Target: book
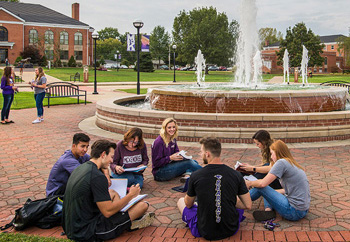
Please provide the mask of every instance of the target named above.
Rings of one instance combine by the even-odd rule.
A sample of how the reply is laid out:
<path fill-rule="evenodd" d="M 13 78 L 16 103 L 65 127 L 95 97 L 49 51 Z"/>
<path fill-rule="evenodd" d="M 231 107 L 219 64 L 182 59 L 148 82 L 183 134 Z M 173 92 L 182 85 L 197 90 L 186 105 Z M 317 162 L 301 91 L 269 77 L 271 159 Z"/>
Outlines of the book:
<path fill-rule="evenodd" d="M 251 175 L 247 176 L 248 175 L 242 177 L 244 178 L 244 179 L 249 181 L 253 181 L 258 180 L 255 176 Z"/>
<path fill-rule="evenodd" d="M 127 172 L 138 172 L 147 168 L 147 166 L 143 165 L 145 166 L 136 167 L 128 168 L 124 168 L 124 171 Z"/>
<path fill-rule="evenodd" d="M 239 167 L 243 165 L 241 162 L 237 161 L 234 167 L 234 169 L 240 172 L 248 174 L 255 174 L 255 172 L 251 171 L 246 171 L 243 169 Z"/>
<path fill-rule="evenodd" d="M 127 205 L 120 210 L 121 212 L 125 212 L 135 204 L 146 197 L 149 194 L 141 194 L 143 195 L 139 195 L 131 200 Z"/>
<path fill-rule="evenodd" d="M 186 153 L 186 151 L 182 150 L 178 153 L 178 154 L 182 156 L 183 158 L 188 159 L 192 159 L 192 156 L 188 156 Z"/>

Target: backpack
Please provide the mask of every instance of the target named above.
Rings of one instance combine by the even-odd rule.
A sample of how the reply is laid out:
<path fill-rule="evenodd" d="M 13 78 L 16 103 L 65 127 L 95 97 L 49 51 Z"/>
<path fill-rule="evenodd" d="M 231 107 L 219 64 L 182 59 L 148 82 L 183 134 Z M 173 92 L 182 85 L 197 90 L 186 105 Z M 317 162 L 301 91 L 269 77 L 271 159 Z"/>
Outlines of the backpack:
<path fill-rule="evenodd" d="M 34 225 L 40 228 L 47 229 L 57 226 L 61 225 L 62 216 L 63 196 L 52 196 L 42 199 L 32 201 L 29 197 L 23 206 L 15 210 L 15 217 L 10 223 L 0 227 L 1 230 L 4 230 L 13 227 L 17 230 L 22 230 L 30 226 Z"/>

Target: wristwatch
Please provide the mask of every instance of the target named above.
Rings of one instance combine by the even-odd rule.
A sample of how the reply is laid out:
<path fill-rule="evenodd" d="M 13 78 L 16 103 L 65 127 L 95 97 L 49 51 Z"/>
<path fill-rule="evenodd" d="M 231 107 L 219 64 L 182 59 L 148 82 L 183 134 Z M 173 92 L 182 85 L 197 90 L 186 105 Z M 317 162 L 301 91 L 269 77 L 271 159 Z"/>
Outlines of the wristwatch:
<path fill-rule="evenodd" d="M 256 168 L 254 166 L 253 171 L 256 172 Z"/>

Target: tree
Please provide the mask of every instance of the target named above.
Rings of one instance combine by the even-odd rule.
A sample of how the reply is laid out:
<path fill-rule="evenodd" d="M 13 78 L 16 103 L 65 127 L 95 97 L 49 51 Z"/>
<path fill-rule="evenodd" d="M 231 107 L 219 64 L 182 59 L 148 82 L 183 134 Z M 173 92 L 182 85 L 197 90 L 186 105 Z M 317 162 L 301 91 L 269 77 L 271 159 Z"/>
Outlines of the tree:
<path fill-rule="evenodd" d="M 337 39 L 338 45 L 338 51 L 340 52 L 342 51 L 344 55 L 345 66 L 350 66 L 350 37 L 343 36 Z"/>
<path fill-rule="evenodd" d="M 68 67 L 76 67 L 76 61 L 73 55 L 72 55 L 69 60 L 68 63 Z"/>
<path fill-rule="evenodd" d="M 283 40 L 283 36 L 281 32 L 276 30 L 275 28 L 263 28 L 259 29 L 260 44 L 261 48 L 267 44 L 267 45 L 272 44 L 277 42 L 281 42 Z"/>
<path fill-rule="evenodd" d="M 151 54 L 148 52 L 142 52 L 140 55 L 140 72 L 154 72 L 154 69 L 152 61 Z M 137 65 L 136 63 L 134 70 L 137 71 Z"/>
<path fill-rule="evenodd" d="M 230 65 L 232 59 L 235 47 L 235 37 L 237 33 L 236 22 L 234 21 L 229 23 L 226 13 L 218 13 L 214 7 L 210 7 L 208 8 L 196 8 L 189 12 L 181 11 L 179 15 L 174 19 L 172 35 L 173 33 L 174 42 L 177 46 L 176 50 L 178 54 L 177 61 L 192 64 L 199 49 L 201 50 L 207 63 L 222 65 Z"/>
<path fill-rule="evenodd" d="M 287 49 L 289 53 L 289 60 L 290 66 L 295 67 L 300 66 L 302 58 L 302 52 L 303 50 L 302 45 L 304 45 L 308 51 L 309 61 L 307 66 L 321 66 L 324 60 L 320 54 L 323 53 L 322 49 L 324 48 L 324 44 L 321 43 L 319 36 L 314 34 L 310 28 L 309 31 L 304 23 L 297 23 L 293 28 L 289 27 L 286 32 L 286 38 L 281 41 L 280 46 L 280 50 L 277 54 L 278 58 L 278 64 L 281 65 L 283 58 L 285 49 Z"/>
<path fill-rule="evenodd" d="M 119 33 L 117 28 L 107 27 L 99 31 L 98 32 L 100 41 L 101 40 L 105 40 L 110 38 L 114 39 L 119 38 L 120 34 L 121 33 Z"/>
<path fill-rule="evenodd" d="M 159 61 L 159 65 L 161 60 L 165 61 L 166 62 L 168 54 L 168 50 L 170 43 L 170 37 L 168 33 L 169 32 L 165 32 L 165 28 L 160 26 L 156 26 L 151 33 L 150 38 L 150 51 L 152 59 L 155 59 Z"/>
<path fill-rule="evenodd" d="M 97 40 L 97 51 L 96 49 L 97 58 L 99 58 L 102 56 L 103 56 L 107 59 L 112 60 L 110 59 L 115 59 L 114 56 L 117 52 L 117 50 L 121 50 L 122 49 L 122 45 L 120 41 L 117 39 L 112 38 L 108 38 L 108 39 L 101 40 Z"/>
<path fill-rule="evenodd" d="M 36 64 L 40 63 L 42 56 L 41 57 L 39 49 L 32 45 L 28 46 L 26 46 L 23 51 L 24 52 L 20 52 L 20 56 L 21 55 L 23 59 L 29 58 L 29 57 L 31 58 L 30 62 Z"/>

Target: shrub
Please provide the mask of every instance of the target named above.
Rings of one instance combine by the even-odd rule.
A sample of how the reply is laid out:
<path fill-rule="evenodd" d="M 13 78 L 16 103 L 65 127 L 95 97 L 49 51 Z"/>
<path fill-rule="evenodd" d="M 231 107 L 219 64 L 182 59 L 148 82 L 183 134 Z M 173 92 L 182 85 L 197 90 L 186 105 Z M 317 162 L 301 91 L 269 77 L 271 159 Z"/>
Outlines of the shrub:
<path fill-rule="evenodd" d="M 20 61 L 22 60 L 22 57 L 20 56 L 18 56 L 15 61 L 14 65 L 17 66 Z"/>
<path fill-rule="evenodd" d="M 62 63 L 60 59 L 56 59 L 53 64 L 55 68 L 56 67 L 62 67 Z"/>
<path fill-rule="evenodd" d="M 106 64 L 105 60 L 103 56 L 101 56 L 100 61 L 99 59 L 100 65 L 102 65 Z"/>
<path fill-rule="evenodd" d="M 76 67 L 77 63 L 76 65 L 76 61 L 73 55 L 72 55 L 69 60 L 68 63 L 68 67 Z"/>
<path fill-rule="evenodd" d="M 39 65 L 42 66 L 47 66 L 48 64 L 48 63 L 47 59 L 45 55 L 43 55 L 40 61 Z"/>
<path fill-rule="evenodd" d="M 34 46 L 30 45 L 32 46 L 26 46 L 23 51 L 24 52 L 20 52 L 20 56 L 21 55 L 23 59 L 31 57 L 29 58 L 31 58 L 30 62 L 35 64 L 39 64 L 42 57 L 40 54 L 40 53 L 39 49 Z"/>

